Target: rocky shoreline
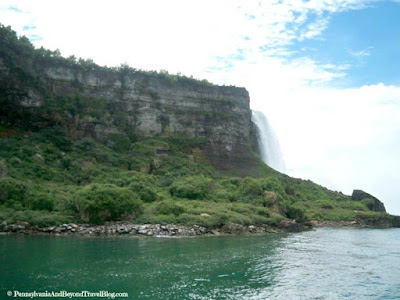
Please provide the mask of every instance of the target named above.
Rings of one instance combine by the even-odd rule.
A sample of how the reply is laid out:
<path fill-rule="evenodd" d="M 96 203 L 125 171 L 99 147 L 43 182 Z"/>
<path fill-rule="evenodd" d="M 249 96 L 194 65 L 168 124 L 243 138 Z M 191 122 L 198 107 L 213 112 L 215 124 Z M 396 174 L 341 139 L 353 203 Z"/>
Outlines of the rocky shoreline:
<path fill-rule="evenodd" d="M 362 228 L 366 227 L 387 228 L 392 226 L 375 226 L 358 221 L 342 221 L 338 222 L 328 221 L 316 222 L 318 221 L 312 221 L 302 224 L 289 220 L 284 220 L 275 227 L 267 225 L 256 226 L 252 225 L 246 226 L 238 224 L 227 224 L 219 228 L 210 229 L 197 225 L 189 226 L 173 224 L 147 224 L 117 223 L 107 223 L 103 225 L 83 224 L 79 224 L 71 223 L 54 226 L 43 227 L 33 226 L 27 222 L 19 222 L 12 224 L 8 224 L 4 222 L 0 224 L 0 234 L 23 234 L 54 235 L 58 236 L 63 235 L 94 236 L 124 236 L 159 237 L 183 237 L 211 235 L 233 235 L 284 232 L 298 232 L 310 230 L 321 227 L 355 227 Z"/>
<path fill-rule="evenodd" d="M 261 233 L 284 232 L 297 232 L 311 229 L 310 227 L 299 224 L 294 221 L 284 220 L 276 227 L 272 227 L 267 225 L 257 226 L 252 225 L 248 226 L 237 224 L 228 224 L 219 228 L 209 229 L 198 225 L 188 226 L 173 224 L 161 225 L 163 224 L 142 224 L 120 223 L 107 223 L 103 225 L 81 224 L 70 223 L 61 225 L 44 227 L 32 226 L 27 222 L 18 222 L 14 224 L 6 224 L 4 221 L 0 226 L 0 231 L 4 234 L 11 234 L 15 233 L 24 234 L 59 235 L 103 236 L 129 236 L 162 237 L 178 237 L 191 236 L 214 235 L 245 234 Z"/>

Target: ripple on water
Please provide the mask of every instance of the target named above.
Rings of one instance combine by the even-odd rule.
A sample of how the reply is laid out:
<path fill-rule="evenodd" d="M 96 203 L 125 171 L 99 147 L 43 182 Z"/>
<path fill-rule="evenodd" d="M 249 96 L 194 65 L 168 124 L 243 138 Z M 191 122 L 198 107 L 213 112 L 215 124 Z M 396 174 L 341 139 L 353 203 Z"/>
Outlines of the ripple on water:
<path fill-rule="evenodd" d="M 1 253 L 0 260 L 0 287 L 5 290 L 34 290 L 40 287 L 50 290 L 105 290 L 128 293 L 131 299 L 400 299 L 400 229 L 383 230 L 361 229 L 336 229 L 322 228 L 315 231 L 290 234 L 273 234 L 257 236 L 180 239 L 109 239 L 64 237 L 60 239 L 45 237 L 0 236 Z"/>

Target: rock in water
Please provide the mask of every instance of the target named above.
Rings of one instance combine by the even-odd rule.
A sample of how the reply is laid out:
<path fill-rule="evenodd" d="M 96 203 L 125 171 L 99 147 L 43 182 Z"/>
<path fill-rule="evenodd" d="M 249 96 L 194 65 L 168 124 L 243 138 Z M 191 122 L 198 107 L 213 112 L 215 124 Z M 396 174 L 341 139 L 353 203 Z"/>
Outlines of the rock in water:
<path fill-rule="evenodd" d="M 354 201 L 365 201 L 365 202 L 367 206 L 371 211 L 380 212 L 386 212 L 386 210 L 384 204 L 379 200 L 375 197 L 361 190 L 354 190 L 352 194 L 351 199 Z"/>

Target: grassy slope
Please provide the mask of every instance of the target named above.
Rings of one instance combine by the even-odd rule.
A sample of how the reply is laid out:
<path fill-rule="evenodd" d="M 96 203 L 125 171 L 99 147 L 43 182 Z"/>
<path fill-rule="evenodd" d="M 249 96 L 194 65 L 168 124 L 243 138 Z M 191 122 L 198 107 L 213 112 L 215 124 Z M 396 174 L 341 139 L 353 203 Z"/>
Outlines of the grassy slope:
<path fill-rule="evenodd" d="M 357 214 L 372 216 L 377 214 L 370 212 L 365 204 L 351 200 L 348 196 L 328 190 L 309 181 L 294 179 L 274 171 L 260 161 L 259 169 L 265 175 L 260 178 L 242 178 L 222 176 L 204 161 L 196 161 L 192 155 L 185 154 L 185 150 L 195 146 L 194 141 L 176 138 L 147 138 L 123 146 L 101 144 L 89 139 L 71 142 L 60 128 L 45 129 L 34 133 L 21 131 L 3 126 L 0 130 L 0 165 L 3 170 L 7 170 L 7 176 L 0 179 L 0 221 L 4 220 L 8 222 L 25 221 L 42 226 L 73 221 L 99 223 L 109 220 L 131 220 L 138 223 L 166 223 L 195 224 L 210 227 L 218 227 L 227 223 L 276 225 L 285 217 L 300 221 L 315 220 L 353 220 Z M 118 212 L 125 207 L 119 207 L 126 197 L 129 201 L 127 209 L 131 214 L 125 214 Z M 100 203 L 90 198 L 98 195 L 110 195 L 111 198 Z M 169 149 L 168 155 L 157 155 L 156 150 L 160 148 Z"/>

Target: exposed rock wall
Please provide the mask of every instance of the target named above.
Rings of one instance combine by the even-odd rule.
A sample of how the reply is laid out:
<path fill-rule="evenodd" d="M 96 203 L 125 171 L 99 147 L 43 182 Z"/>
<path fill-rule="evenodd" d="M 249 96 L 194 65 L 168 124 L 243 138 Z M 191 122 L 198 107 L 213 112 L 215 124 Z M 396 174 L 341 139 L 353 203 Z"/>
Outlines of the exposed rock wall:
<path fill-rule="evenodd" d="M 206 159 L 219 170 L 226 171 L 233 170 L 237 175 L 252 174 L 256 173 L 256 160 L 251 152 L 252 134 L 251 112 L 249 106 L 249 93 L 243 88 L 211 85 L 181 77 L 158 74 L 149 74 L 142 72 L 124 72 L 110 69 L 82 70 L 60 66 L 43 67 L 43 72 L 47 87 L 46 96 L 34 89 L 29 89 L 17 104 L 31 112 L 39 111 L 47 105 L 44 98 L 60 96 L 77 97 L 84 97 L 88 99 L 96 99 L 98 104 L 106 103 L 107 109 L 103 111 L 102 121 L 87 114 L 67 113 L 68 120 L 61 120 L 68 129 L 72 138 L 79 138 L 89 136 L 101 141 L 107 140 L 111 134 L 130 134 L 129 130 L 140 136 L 169 136 L 177 135 L 202 140 L 201 146 L 195 149 L 196 157 Z M 53 114 L 52 119 L 66 118 Z"/>

